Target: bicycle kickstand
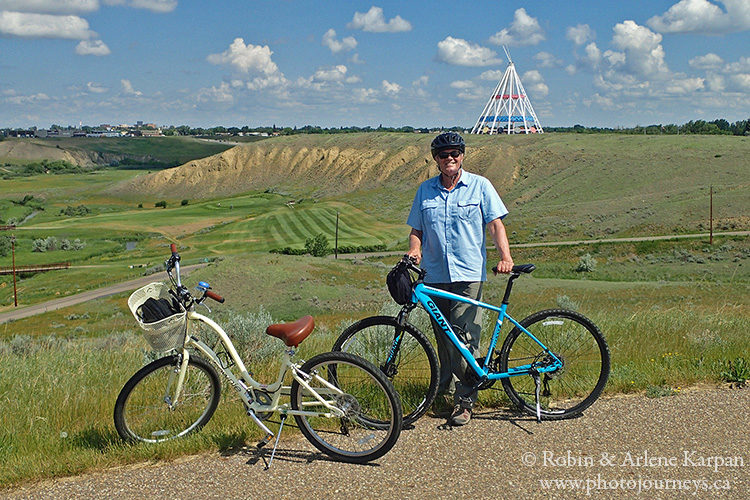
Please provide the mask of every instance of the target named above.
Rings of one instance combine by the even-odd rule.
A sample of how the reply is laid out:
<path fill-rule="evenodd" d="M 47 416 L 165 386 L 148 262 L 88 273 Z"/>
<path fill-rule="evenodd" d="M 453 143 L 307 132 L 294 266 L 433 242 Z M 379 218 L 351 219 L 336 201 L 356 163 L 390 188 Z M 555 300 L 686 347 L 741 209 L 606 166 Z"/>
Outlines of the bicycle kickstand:
<path fill-rule="evenodd" d="M 269 461 L 264 470 L 269 470 L 275 454 L 278 444 L 279 440 L 287 415 L 282 413 L 280 417 L 281 418 L 280 425 L 278 430 L 276 439 Z"/>
<path fill-rule="evenodd" d="M 535 393 L 536 409 L 537 423 L 541 423 L 540 393 L 541 382 L 539 373 L 536 370 L 531 373 L 535 383 Z"/>

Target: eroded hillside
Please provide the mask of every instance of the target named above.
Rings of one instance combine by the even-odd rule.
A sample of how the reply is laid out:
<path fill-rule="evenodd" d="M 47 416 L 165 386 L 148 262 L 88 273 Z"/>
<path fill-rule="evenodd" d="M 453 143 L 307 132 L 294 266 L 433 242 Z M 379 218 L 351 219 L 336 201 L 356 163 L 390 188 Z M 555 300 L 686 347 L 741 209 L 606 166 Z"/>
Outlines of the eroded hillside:
<path fill-rule="evenodd" d="M 429 154 L 429 137 L 417 134 L 371 134 L 310 135 L 279 138 L 238 146 L 208 158 L 192 161 L 184 165 L 137 178 L 129 184 L 118 188 L 122 192 L 130 191 L 174 198 L 226 196 L 251 190 L 277 189 L 296 194 L 305 194 L 309 196 L 332 196 L 387 186 L 412 188 L 415 184 L 438 173 Z M 475 170 L 491 177 L 496 184 L 506 185 L 512 179 L 516 164 L 514 146 L 477 137 L 476 144 L 469 142 L 470 162 L 481 167 Z"/>

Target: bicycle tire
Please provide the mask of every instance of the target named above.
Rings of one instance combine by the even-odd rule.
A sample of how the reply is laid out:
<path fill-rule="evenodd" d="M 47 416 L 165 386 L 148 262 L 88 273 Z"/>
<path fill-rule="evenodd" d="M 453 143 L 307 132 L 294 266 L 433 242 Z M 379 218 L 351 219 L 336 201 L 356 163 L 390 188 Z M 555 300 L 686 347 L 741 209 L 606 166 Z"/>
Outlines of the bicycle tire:
<path fill-rule="evenodd" d="M 317 393 L 323 396 L 330 395 L 326 399 L 345 412 L 344 417 L 334 418 L 315 416 L 295 415 L 295 419 L 303 435 L 320 451 L 338 460 L 353 463 L 365 463 L 381 457 L 395 445 L 402 429 L 402 412 L 399 398 L 391 383 L 377 367 L 363 359 L 348 353 L 340 352 L 328 352 L 316 356 L 304 363 L 300 370 L 306 374 L 319 376 L 345 393 L 333 395 L 323 384 L 315 385 L 315 377 L 307 381 Z M 295 379 L 291 387 L 291 407 L 296 410 L 304 409 L 326 411 L 312 393 Z"/>
<path fill-rule="evenodd" d="M 333 347 L 333 351 L 350 352 L 372 363 L 383 371 L 392 383 L 399 395 L 404 413 L 403 420 L 405 425 L 410 425 L 426 413 L 436 396 L 439 376 L 438 359 L 434 349 L 425 335 L 413 325 L 406 323 L 403 327 L 403 335 L 399 350 L 394 356 L 395 362 L 391 367 L 386 367 L 385 362 L 391 349 L 398 323 L 396 318 L 387 316 L 373 316 L 361 320 L 349 326 L 338 338 Z"/>
<path fill-rule="evenodd" d="M 540 415 L 543 420 L 559 420 L 577 416 L 590 406 L 600 395 L 607 381 L 610 368 L 610 355 L 606 341 L 596 325 L 580 313 L 561 309 L 538 311 L 519 322 L 563 361 L 563 367 L 555 372 L 540 374 L 543 383 L 540 400 L 541 410 Z M 540 361 L 546 355 L 541 347 L 516 326 L 505 339 L 500 354 L 499 370 L 506 373 L 509 368 Z M 502 379 L 503 388 L 512 402 L 526 413 L 536 415 L 535 382 L 531 376 L 522 375 Z"/>
<path fill-rule="evenodd" d="M 117 399 L 114 410 L 114 421 L 117 432 L 125 441 L 156 443 L 185 436 L 203 427 L 211 418 L 219 403 L 221 388 L 218 375 L 213 367 L 202 358 L 190 356 L 179 401 L 171 409 L 166 401 L 176 386 L 180 357 L 176 355 L 170 355 L 156 360 L 145 366 L 133 375 L 124 386 Z"/>

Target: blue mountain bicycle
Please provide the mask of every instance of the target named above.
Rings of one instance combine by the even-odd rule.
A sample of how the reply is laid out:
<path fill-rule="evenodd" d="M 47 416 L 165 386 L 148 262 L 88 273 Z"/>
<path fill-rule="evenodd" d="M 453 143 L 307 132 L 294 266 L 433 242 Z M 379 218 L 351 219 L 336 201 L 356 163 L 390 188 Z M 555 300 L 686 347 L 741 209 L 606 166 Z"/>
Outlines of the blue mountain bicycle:
<path fill-rule="evenodd" d="M 593 322 L 578 312 L 562 309 L 541 310 L 518 322 L 506 313 L 513 284 L 516 279 L 535 270 L 534 264 L 515 265 L 510 275 L 500 307 L 424 285 L 425 272 L 406 256 L 391 271 L 397 282 L 406 283 L 406 293 L 397 294 L 391 289 L 394 299 L 404 306 L 396 316 L 376 316 L 363 319 L 348 327 L 336 340 L 333 350 L 353 353 L 374 363 L 392 382 L 401 397 L 404 424 L 412 423 L 425 413 L 436 396 L 439 373 L 437 357 L 431 343 L 422 332 L 408 321 L 410 313 L 420 304 L 467 361 L 475 390 L 489 389 L 499 379 L 510 401 L 523 411 L 536 416 L 538 421 L 566 419 L 578 415 L 594 403 L 601 393 L 607 381 L 610 368 L 610 355 L 606 340 Z M 433 297 L 472 304 L 497 313 L 497 318 L 486 356 L 475 358 L 456 333 L 461 326 L 450 325 L 433 301 Z M 502 325 L 506 318 L 514 326 L 502 343 L 500 350 L 496 350 Z"/>

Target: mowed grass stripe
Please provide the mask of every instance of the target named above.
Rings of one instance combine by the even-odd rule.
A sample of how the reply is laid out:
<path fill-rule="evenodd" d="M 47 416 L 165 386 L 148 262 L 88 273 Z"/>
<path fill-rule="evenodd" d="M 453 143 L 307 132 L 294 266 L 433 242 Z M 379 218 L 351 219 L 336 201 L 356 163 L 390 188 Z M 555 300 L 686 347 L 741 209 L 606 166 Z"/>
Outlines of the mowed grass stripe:
<path fill-rule="evenodd" d="M 301 223 L 298 214 L 286 213 L 284 214 L 279 214 L 280 229 L 280 233 L 285 237 L 288 242 L 292 242 L 301 240 L 303 241 L 308 237 L 312 236 Z"/>

